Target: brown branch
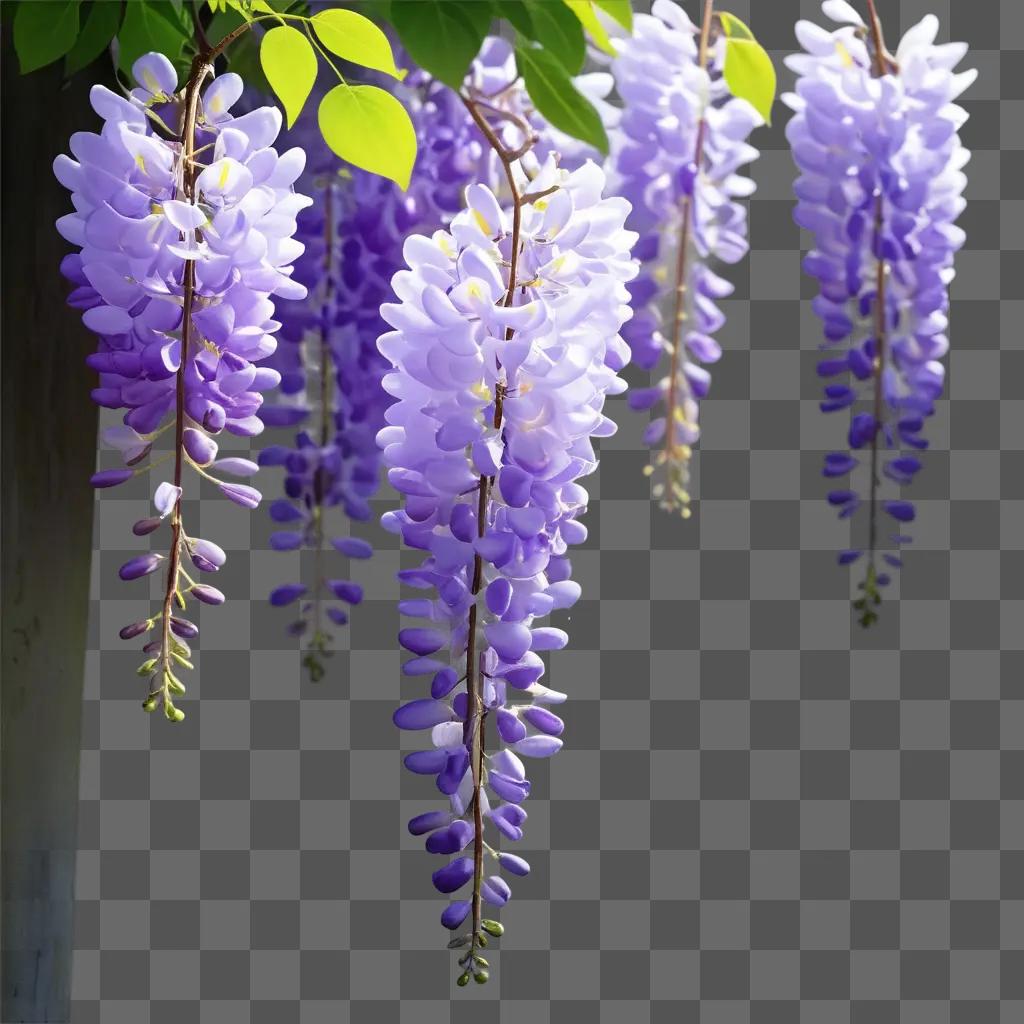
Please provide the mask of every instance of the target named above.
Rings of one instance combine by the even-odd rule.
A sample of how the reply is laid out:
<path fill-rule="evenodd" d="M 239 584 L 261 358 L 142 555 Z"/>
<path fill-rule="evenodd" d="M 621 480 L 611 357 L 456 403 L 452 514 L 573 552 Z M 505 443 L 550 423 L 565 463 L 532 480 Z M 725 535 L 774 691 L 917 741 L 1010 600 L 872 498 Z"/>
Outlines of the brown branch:
<path fill-rule="evenodd" d="M 472 932 L 470 958 L 475 953 L 481 935 L 483 858 L 484 845 L 482 807 L 480 798 L 485 750 L 485 725 L 487 712 L 483 705 L 480 667 L 477 663 L 476 636 L 478 609 L 476 598 L 483 583 L 483 559 L 476 553 L 471 592 L 474 599 L 469 611 L 466 674 L 469 714 L 473 723 L 470 728 L 471 768 L 474 793 L 473 800 L 474 828 L 474 866 L 472 908 Z M 501 142 L 492 128 L 480 112 L 477 101 L 459 94 L 475 123 L 502 163 L 512 197 L 513 220 L 510 241 L 509 281 L 502 305 L 506 308 L 511 307 L 515 296 L 520 244 L 522 210 L 524 199 L 515 183 L 514 162 L 527 151 L 510 151 Z M 478 515 L 478 537 L 484 536 L 488 501 L 495 479 L 481 475 L 479 482 Z M 506 385 L 499 381 L 496 385 L 493 420 L 494 429 L 501 429 Z M 512 339 L 513 329 L 506 326 L 505 341 Z"/>
<path fill-rule="evenodd" d="M 878 490 L 881 482 L 878 471 L 884 412 L 883 376 L 887 352 L 887 306 L 886 295 L 888 270 L 884 259 L 880 253 L 876 258 L 876 288 L 874 316 L 875 324 L 876 348 L 873 366 L 873 424 L 870 464 L 868 563 L 865 585 L 865 616 L 862 622 L 868 625 L 870 610 L 867 603 L 873 598 L 868 589 L 874 587 L 878 533 Z M 898 74 L 898 66 L 886 49 L 882 26 L 874 1 L 868 0 L 870 28 L 874 48 L 875 76 L 882 77 L 891 71 Z M 881 189 L 876 197 L 874 234 L 876 245 L 880 240 L 884 224 L 884 199 Z"/>
<path fill-rule="evenodd" d="M 669 390 L 666 407 L 666 428 L 664 448 L 669 489 L 666 498 L 671 508 L 672 482 L 671 475 L 677 452 L 675 423 L 677 407 L 676 391 L 681 359 L 683 325 L 686 321 L 685 303 L 687 296 L 687 282 L 686 278 L 694 200 L 691 194 L 682 200 L 682 221 L 679 249 L 677 256 L 675 282 L 675 301 L 672 326 L 673 338 L 669 376 Z M 699 67 L 703 70 L 707 69 L 714 0 L 706 0 L 700 36 L 698 59 Z M 706 132 L 706 116 L 702 113 L 698 126 L 694 157 L 694 165 L 699 176 L 703 157 Z M 693 189 L 698 187 L 695 177 Z"/>
<path fill-rule="evenodd" d="M 895 58 L 887 49 L 885 45 L 881 20 L 878 14 L 874 0 L 867 0 L 869 16 L 869 27 L 873 42 L 875 53 L 876 73 L 879 78 L 890 72 L 898 74 L 899 66 Z"/>
<path fill-rule="evenodd" d="M 179 367 L 176 374 L 175 449 L 174 485 L 180 489 L 183 469 L 183 439 L 185 415 L 185 380 L 192 325 L 192 311 L 195 294 L 195 262 L 186 259 L 183 274 L 181 346 Z M 211 62 L 199 54 L 194 61 L 186 88 L 180 140 L 182 148 L 182 191 L 188 201 L 195 202 L 196 163 L 194 159 L 199 97 L 200 90 L 206 78 L 213 70 Z M 172 512 L 172 534 L 166 587 L 163 604 L 161 665 L 164 677 L 161 681 L 166 711 L 168 696 L 166 675 L 171 672 L 171 616 L 177 590 L 181 556 L 182 530 L 180 491 Z"/>
<path fill-rule="evenodd" d="M 320 373 L 320 426 L 319 437 L 321 450 L 327 446 L 332 415 L 331 386 L 332 363 L 328 339 L 327 317 L 335 285 L 332 278 L 334 237 L 333 182 L 327 179 L 324 196 L 325 292 L 322 306 L 319 339 Z M 324 653 L 326 642 L 321 636 L 321 594 L 324 582 L 322 567 L 324 534 L 324 484 L 322 467 L 318 467 L 313 477 L 314 521 L 314 541 L 315 547 L 314 566 L 313 630 L 309 648 L 309 668 L 311 681 L 319 680 L 317 653 Z"/>

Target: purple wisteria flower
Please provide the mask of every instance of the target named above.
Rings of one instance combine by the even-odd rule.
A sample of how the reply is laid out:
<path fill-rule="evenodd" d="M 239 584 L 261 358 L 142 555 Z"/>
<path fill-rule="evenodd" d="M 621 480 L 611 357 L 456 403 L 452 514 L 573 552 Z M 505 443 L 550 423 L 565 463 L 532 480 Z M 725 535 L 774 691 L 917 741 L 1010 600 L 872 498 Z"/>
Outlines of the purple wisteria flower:
<path fill-rule="evenodd" d="M 856 471 L 867 454 L 866 493 L 854 483 L 840 483 L 827 497 L 843 519 L 868 505 L 865 544 L 839 553 L 840 565 L 867 558 L 861 595 L 854 603 L 863 626 L 873 624 L 889 574 L 877 564 L 900 567 L 902 546 L 910 542 L 903 526 L 915 518 L 915 505 L 899 497 L 899 489 L 911 483 L 922 465 L 914 453 L 929 446 L 921 431 L 943 389 L 948 320 L 948 287 L 954 275 L 954 255 L 966 238 L 954 222 L 965 207 L 963 168 L 970 159 L 957 134 L 968 114 L 953 102 L 975 79 L 975 71 L 953 72 L 968 50 L 964 43 L 935 44 L 939 21 L 930 14 L 905 34 L 894 56 L 886 50 L 874 6 L 869 2 L 870 25 L 844 0 L 828 0 L 822 11 L 842 25 L 831 33 L 807 21 L 797 22 L 797 37 L 806 52 L 786 60 L 799 77 L 795 92 L 783 98 L 795 112 L 786 129 L 798 167 L 796 221 L 813 234 L 814 246 L 804 261 L 805 270 L 819 280 L 821 292 L 812 305 L 824 324 L 825 354 L 817 370 L 826 381 L 822 412 L 852 411 L 847 449 L 825 455 L 824 476 L 840 481 Z M 882 512 L 896 532 L 880 537 Z"/>
<path fill-rule="evenodd" d="M 308 585 L 289 582 L 276 587 L 269 598 L 274 605 L 298 604 L 299 615 L 289 628 L 293 634 L 309 636 L 305 665 L 314 679 L 321 679 L 330 639 L 321 622 L 321 605 L 336 625 L 348 620 L 344 607 L 330 605 L 337 597 L 324 557 L 326 511 L 339 505 L 349 519 L 363 521 L 371 515 L 368 501 L 378 487 L 380 453 L 375 440 L 392 399 L 380 386 L 389 364 L 377 351 L 377 338 L 388 329 L 380 314 L 381 304 L 392 299 L 391 279 L 404 265 L 403 244 L 410 233 L 430 234 L 447 226 L 463 207 L 466 187 L 480 181 L 499 193 L 503 183 L 499 159 L 455 92 L 410 65 L 396 46 L 397 60 L 410 68 L 404 81 L 388 83 L 411 115 L 418 141 L 418 153 L 408 190 L 354 167 L 340 173 L 338 160 L 327 148 L 312 117 L 302 118 L 289 135 L 307 152 L 307 166 L 298 186 L 317 200 L 299 219 L 299 237 L 307 248 L 295 263 L 295 278 L 308 287 L 307 301 L 290 305 L 281 314 L 280 346 L 270 361 L 281 373 L 281 403 L 264 406 L 259 415 L 270 426 L 304 425 L 293 448 L 276 445 L 261 452 L 260 464 L 284 466 L 286 498 L 273 503 L 269 513 L 283 527 L 270 538 L 277 550 L 313 549 L 315 578 Z M 524 126 L 536 134 L 540 144 L 524 156 L 531 174 L 539 169 L 535 152 L 560 151 L 563 166 L 575 167 L 597 152 L 548 128 L 532 108 L 525 90 L 518 86 L 513 49 L 504 39 L 487 38 L 469 73 L 468 86 L 477 95 L 491 97 L 492 109 L 501 113 L 501 136 L 521 140 Z M 597 102 L 611 90 L 611 76 L 600 72 L 578 77 L 577 85 Z M 371 555 L 367 542 L 338 537 L 331 542 L 349 557 L 357 543 L 359 558 Z M 611 108 L 603 104 L 607 120 L 612 120 Z"/>
<path fill-rule="evenodd" d="M 746 209 L 736 200 L 752 194 L 755 183 L 737 172 L 759 154 L 746 140 L 763 119 L 748 101 L 732 96 L 723 77 L 726 41 L 708 12 L 699 29 L 672 0 L 655 0 L 651 15 L 636 14 L 633 36 L 615 39 L 619 55 L 610 65 L 624 107 L 618 129 L 611 133 L 610 178 L 613 189 L 632 203 L 630 226 L 641 235 L 635 252 L 642 270 L 630 288 L 634 317 L 623 330 L 636 366 L 652 371 L 665 362 L 668 372 L 651 387 L 632 392 L 628 401 L 634 410 L 662 409 L 647 427 L 643 440 L 657 450 L 646 473 L 659 475 L 652 492 L 666 510 L 690 516 L 688 487 L 691 447 L 699 438 L 699 401 L 708 394 L 711 378 L 706 366 L 720 359 L 721 349 L 714 336 L 726 320 L 716 301 L 732 293 L 734 286 L 712 270 L 711 261 L 732 264 L 741 260 L 748 250 Z"/>
<path fill-rule="evenodd" d="M 305 163 L 300 148 L 278 155 L 272 146 L 281 125 L 280 112 L 267 106 L 233 118 L 229 111 L 243 89 L 238 75 L 224 74 L 199 93 L 212 68 L 198 63 L 185 89 L 179 93 L 177 74 L 169 59 L 154 52 L 139 58 L 132 71 L 139 86 L 126 99 L 97 84 L 91 89 L 92 106 L 105 122 L 100 134 L 80 132 L 71 137 L 72 157 L 58 156 L 53 167 L 58 179 L 72 191 L 75 211 L 57 221 L 58 230 L 81 251 L 64 259 L 61 270 L 76 286 L 68 299 L 99 338 L 98 349 L 86 361 L 100 376 L 92 398 L 103 407 L 126 410 L 123 425 L 105 432 L 105 440 L 120 451 L 129 469 L 98 472 L 93 481 L 97 487 L 112 486 L 173 459 L 173 480 L 160 483 L 155 490 L 156 515 L 136 523 L 134 533 L 143 537 L 168 522 L 171 533 L 167 554 L 147 553 L 127 562 L 120 576 L 129 581 L 167 567 L 166 595 L 159 613 L 121 630 L 126 639 L 157 629 L 157 637 L 143 648 L 149 657 L 138 671 L 152 680 L 146 710 L 162 705 L 170 721 L 184 717 L 171 696 L 185 691 L 174 670 L 191 666 L 188 641 L 198 633 L 196 625 L 178 615 L 189 596 L 213 605 L 225 600 L 219 589 L 194 581 L 183 565 L 187 558 L 198 572 L 216 572 L 226 561 L 222 548 L 187 533 L 182 519 L 183 467 L 214 483 L 226 497 L 248 509 L 257 506 L 260 492 L 236 479 L 250 477 L 258 467 L 246 458 L 218 458 L 217 433 L 254 436 L 264 428 L 258 413 L 265 391 L 279 383 L 278 371 L 260 364 L 276 349 L 273 296 L 303 298 L 306 288 L 292 278 L 291 264 L 303 249 L 294 238 L 297 213 L 311 201 L 292 188 Z M 167 429 L 174 429 L 172 451 L 147 464 L 153 441 Z"/>
<path fill-rule="evenodd" d="M 381 304 L 392 299 L 391 278 L 403 265 L 402 246 L 410 232 L 430 232 L 446 225 L 460 208 L 467 184 L 486 176 L 489 148 L 456 94 L 419 70 L 412 70 L 403 82 L 391 85 L 412 117 L 419 145 L 409 190 L 357 168 L 340 169 L 339 160 L 325 147 L 314 118 L 302 118 L 290 134 L 310 156 L 299 186 L 317 201 L 299 220 L 299 236 L 307 248 L 295 263 L 295 277 L 308 287 L 308 299 L 282 312 L 281 344 L 272 362 L 281 371 L 283 402 L 262 408 L 261 418 L 271 426 L 303 425 L 294 447 L 272 446 L 260 453 L 260 464 L 284 466 L 286 498 L 273 502 L 269 513 L 281 527 L 270 539 L 277 550 L 313 549 L 315 577 L 307 584 L 286 582 L 272 590 L 270 602 L 280 606 L 298 602 L 298 616 L 289 631 L 309 638 L 304 663 L 315 681 L 322 677 L 331 638 L 321 621 L 321 610 L 337 625 L 347 622 L 346 603 L 358 602 L 362 589 L 349 581 L 333 579 L 325 551 L 328 510 L 338 506 L 351 521 L 364 521 L 371 515 L 370 499 L 379 486 L 380 452 L 375 440 L 391 398 L 380 384 L 390 365 L 377 350 L 377 338 L 388 328 L 380 314 Z M 330 541 L 343 556 L 365 558 L 373 553 L 366 540 L 338 536 Z"/>
<path fill-rule="evenodd" d="M 403 615 L 425 622 L 402 630 L 398 639 L 412 656 L 402 668 L 406 677 L 430 679 L 430 694 L 401 704 L 393 718 L 400 729 L 430 730 L 430 746 L 405 757 L 411 771 L 434 776 L 448 809 L 417 816 L 408 825 L 414 835 L 426 834 L 427 851 L 457 858 L 434 871 L 434 885 L 442 894 L 470 890 L 446 907 L 441 923 L 455 931 L 470 917 L 470 932 L 452 940 L 452 947 L 467 947 L 458 984 L 487 980 L 487 964 L 478 950 L 501 926 L 481 917 L 482 903 L 501 908 L 511 893 L 499 870 L 525 875 L 529 864 L 493 845 L 522 837 L 530 785 L 523 759 L 552 756 L 562 746 L 563 721 L 550 709 L 566 696 L 542 685 L 543 652 L 566 646 L 566 632 L 534 621 L 579 599 L 581 587 L 571 579 L 570 547 L 585 540 L 587 530 L 579 520 L 589 496 L 576 480 L 597 467 L 592 438 L 612 435 L 616 427 L 602 412 L 605 396 L 625 389 L 617 374 L 630 354 L 618 331 L 630 314 L 626 284 L 637 272 L 628 252 L 637 236 L 623 227 L 629 207 L 623 199 L 603 198 L 604 174 L 594 162 L 568 174 L 550 156 L 532 179 L 514 166 L 511 209 L 502 207 L 490 188 L 476 183 L 467 190 L 467 206 L 445 231 L 409 237 L 404 248 L 407 266 L 392 282 L 399 301 L 381 309 L 392 330 L 380 337 L 379 348 L 395 368 L 383 381 L 394 401 L 379 437 L 390 482 L 403 495 L 403 508 L 385 515 L 384 525 L 425 556 L 421 566 L 400 572 L 400 580 L 424 593 L 399 605 Z"/>

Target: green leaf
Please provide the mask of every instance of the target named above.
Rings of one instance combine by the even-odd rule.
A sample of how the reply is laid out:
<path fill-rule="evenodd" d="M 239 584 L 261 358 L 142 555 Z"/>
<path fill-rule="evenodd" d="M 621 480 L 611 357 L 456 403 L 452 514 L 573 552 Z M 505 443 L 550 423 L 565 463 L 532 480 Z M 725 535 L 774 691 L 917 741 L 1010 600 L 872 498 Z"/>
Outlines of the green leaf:
<path fill-rule="evenodd" d="M 585 42 L 582 25 L 577 17 L 562 3 L 552 3 L 547 0 L 527 0 L 526 5 L 535 31 L 526 37 L 541 44 L 546 51 L 556 58 L 570 75 L 578 74 L 582 68 L 585 56 Z"/>
<path fill-rule="evenodd" d="M 383 31 L 370 20 L 353 11 L 335 8 L 319 12 L 312 17 L 312 25 L 317 35 L 326 48 L 341 58 L 363 66 L 386 73 L 400 80 L 405 77 L 406 72 L 397 68 L 389 41 Z"/>
<path fill-rule="evenodd" d="M 317 58 L 309 39 L 299 30 L 286 26 L 272 28 L 264 35 L 260 49 L 260 62 L 268 82 L 285 109 L 287 124 L 289 129 L 301 112 L 315 82 L 317 71 Z"/>
<path fill-rule="evenodd" d="M 330 90 L 319 104 L 318 119 L 321 132 L 329 148 L 340 157 L 356 166 L 394 181 L 404 190 L 408 187 L 417 149 L 415 131 L 408 113 L 396 98 L 384 90 L 373 86 L 352 86 L 341 84 Z"/>
<path fill-rule="evenodd" d="M 78 34 L 80 0 L 60 0 L 54 3 L 26 2 L 22 0 L 16 10 L 13 27 L 13 39 L 21 73 L 25 74 L 54 62 L 69 52 L 74 45 Z"/>
<path fill-rule="evenodd" d="M 752 39 L 729 37 L 727 41 L 724 74 L 725 81 L 734 96 L 747 100 L 757 111 L 767 124 L 771 124 L 771 113 L 776 91 L 776 73 L 770 57 L 761 45 Z"/>
<path fill-rule="evenodd" d="M 602 9 L 631 34 L 633 24 L 631 0 L 594 0 L 594 4 Z"/>
<path fill-rule="evenodd" d="M 754 40 L 755 38 L 752 32 L 746 24 L 733 14 L 726 12 L 718 12 L 717 16 L 721 24 L 723 32 L 727 37 L 750 40 Z"/>
<path fill-rule="evenodd" d="M 602 50 L 610 55 L 615 56 L 616 52 L 604 28 L 597 17 L 591 0 L 563 0 L 564 4 L 574 13 L 595 44 Z"/>
<path fill-rule="evenodd" d="M 457 90 L 461 88 L 470 64 L 479 51 L 487 30 L 481 26 L 481 19 L 467 8 L 475 5 L 458 3 L 453 0 L 396 0 L 391 5 L 391 20 L 407 52 L 418 65 L 439 80 Z"/>
<path fill-rule="evenodd" d="M 592 104 L 579 93 L 565 69 L 547 50 L 534 47 L 516 47 L 517 68 L 524 79 L 527 90 L 537 109 L 554 127 L 592 145 L 603 153 L 608 152 L 608 140 L 600 116 Z"/>
<path fill-rule="evenodd" d="M 140 2 L 136 1 L 125 4 L 124 20 L 118 34 L 119 54 L 118 65 L 126 74 L 130 74 L 132 66 L 139 57 L 148 52 L 155 51 L 163 53 L 173 62 L 178 61 L 188 36 L 179 23 L 173 8 L 169 2 Z"/>
<path fill-rule="evenodd" d="M 111 3 L 94 0 L 90 7 L 86 20 L 74 45 L 65 58 L 64 74 L 67 78 L 93 62 L 103 51 L 117 32 L 122 17 L 122 6 L 118 3 Z"/>

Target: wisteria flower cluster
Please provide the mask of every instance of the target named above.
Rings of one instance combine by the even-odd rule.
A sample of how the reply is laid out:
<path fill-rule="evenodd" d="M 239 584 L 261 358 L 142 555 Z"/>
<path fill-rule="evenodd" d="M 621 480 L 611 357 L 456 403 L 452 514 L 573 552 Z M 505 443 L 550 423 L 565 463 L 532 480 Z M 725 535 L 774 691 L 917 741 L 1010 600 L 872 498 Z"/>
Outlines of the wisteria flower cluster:
<path fill-rule="evenodd" d="M 295 148 L 279 156 L 272 146 L 282 123 L 278 110 L 267 106 L 233 118 L 229 111 L 243 89 L 238 75 L 224 74 L 199 93 L 212 68 L 199 63 L 181 94 L 174 65 L 162 54 L 148 53 L 134 64 L 137 86 L 126 99 L 97 84 L 91 91 L 92 106 L 105 122 L 100 134 L 80 132 L 71 137 L 72 158 L 60 155 L 53 166 L 58 179 L 72 191 L 75 211 L 57 221 L 61 234 L 82 250 L 65 258 L 61 270 L 76 286 L 69 299 L 100 339 L 87 364 L 101 375 L 92 398 L 103 407 L 126 410 L 123 425 L 107 431 L 105 439 L 122 453 L 126 468 L 101 471 L 92 478 L 96 487 L 112 487 L 170 460 L 174 476 L 156 486 L 156 515 L 136 522 L 132 532 L 144 537 L 168 522 L 171 534 L 166 553 L 151 551 L 131 559 L 120 568 L 121 579 L 134 580 L 165 569 L 168 583 L 160 612 L 121 629 L 124 640 L 157 632 L 144 648 L 147 658 L 138 670 L 152 685 L 143 706 L 151 712 L 161 705 L 170 721 L 184 718 L 172 699 L 185 691 L 175 671 L 191 667 L 189 641 L 199 633 L 195 623 L 181 615 L 188 596 L 206 604 L 221 604 L 225 596 L 215 587 L 194 580 L 183 566 L 186 557 L 200 573 L 216 572 L 225 563 L 225 553 L 216 543 L 187 534 L 182 518 L 183 467 L 214 483 L 225 497 L 251 510 L 262 498 L 254 487 L 223 478 L 247 478 L 258 469 L 248 458 L 218 458 L 217 433 L 254 436 L 264 428 L 258 414 L 263 392 L 279 383 L 279 372 L 259 364 L 276 349 L 273 296 L 302 299 L 307 289 L 291 277 L 291 264 L 303 250 L 295 235 L 297 213 L 312 201 L 292 188 L 304 165 L 303 151 Z M 171 451 L 147 462 L 155 439 L 169 428 L 175 432 Z"/>
<path fill-rule="evenodd" d="M 721 32 L 713 41 L 712 5 L 708 3 L 699 29 L 672 0 L 655 0 L 651 15 L 635 15 L 633 36 L 615 40 L 620 55 L 610 65 L 624 106 L 618 129 L 612 133 L 611 176 L 615 190 L 632 204 L 630 226 L 641 235 L 635 253 L 643 268 L 630 289 L 635 315 L 623 331 L 636 365 L 650 371 L 667 359 L 669 372 L 652 387 L 631 391 L 629 402 L 633 410 L 662 409 L 646 428 L 643 440 L 657 451 L 646 472 L 659 475 L 652 491 L 664 509 L 689 516 L 689 463 L 692 447 L 699 439 L 699 401 L 709 393 L 711 378 L 706 366 L 719 360 L 722 351 L 714 335 L 726 320 L 716 301 L 732 293 L 734 287 L 711 268 L 710 260 L 732 265 L 742 259 L 748 250 L 746 208 L 736 200 L 753 194 L 754 182 L 737 172 L 759 154 L 746 140 L 763 119 L 747 100 L 732 96 L 723 76 L 726 38 Z M 671 309 L 666 327 L 664 309 Z"/>
<path fill-rule="evenodd" d="M 259 415 L 270 426 L 291 426 L 318 416 L 320 431 L 301 430 L 292 449 L 275 444 L 261 452 L 259 464 L 284 466 L 286 498 L 273 502 L 269 514 L 284 527 L 272 534 L 271 545 L 277 550 L 313 549 L 315 570 L 311 588 L 302 582 L 287 582 L 272 590 L 270 602 L 281 607 L 299 602 L 299 618 L 288 628 L 295 635 L 311 634 L 304 662 L 313 679 L 321 679 L 330 638 L 320 624 L 322 601 L 357 602 L 362 589 L 352 581 L 329 578 L 323 562 L 326 510 L 339 504 L 350 520 L 367 520 L 379 479 L 379 451 L 375 439 L 390 401 L 380 382 L 389 365 L 377 351 L 377 338 L 388 328 L 380 314 L 381 305 L 392 298 L 391 279 L 404 266 L 403 243 L 410 233 L 429 234 L 448 225 L 464 205 L 465 190 L 471 183 L 484 183 L 500 195 L 503 182 L 500 160 L 455 92 L 413 67 L 403 82 L 390 85 L 410 113 L 418 140 L 418 154 L 408 190 L 402 192 L 394 183 L 355 168 L 340 174 L 337 160 L 324 145 L 311 119 L 302 119 L 291 133 L 308 155 L 307 165 L 298 187 L 316 198 L 313 207 L 299 218 L 299 233 L 306 250 L 295 262 L 295 279 L 308 286 L 307 301 L 290 305 L 281 315 L 280 347 L 270 361 L 282 374 L 280 403 L 264 406 Z M 466 87 L 474 96 L 489 97 L 489 109 L 501 115 L 497 133 L 514 148 L 529 137 L 536 142 L 521 155 L 530 174 L 539 171 L 539 159 L 557 150 L 562 167 L 574 168 L 597 153 L 592 148 L 550 128 L 534 110 L 518 79 L 512 47 L 504 39 L 489 37 L 471 68 Z M 578 77 L 575 83 L 600 106 L 606 121 L 614 120 L 613 109 L 601 100 L 611 90 L 611 75 L 596 72 Z M 339 536 L 330 542 L 348 557 L 369 557 L 373 550 L 364 540 Z M 327 606 L 326 615 L 338 625 L 348 621 L 344 606 Z"/>
<path fill-rule="evenodd" d="M 377 348 L 377 338 L 388 328 L 380 314 L 381 305 L 393 297 L 390 280 L 403 265 L 403 240 L 414 231 L 430 232 L 448 223 L 461 207 L 466 185 L 486 177 L 489 148 L 455 92 L 414 69 L 402 83 L 393 86 L 411 115 L 418 139 L 418 154 L 409 189 L 403 192 L 392 182 L 354 167 L 341 174 L 338 162 L 323 143 L 313 120 L 303 118 L 292 132 L 310 157 L 299 187 L 315 197 L 314 206 L 299 218 L 299 237 L 307 248 L 295 263 L 295 279 L 308 286 L 308 299 L 282 312 L 281 342 L 272 362 L 282 372 L 282 402 L 262 408 L 261 416 L 269 426 L 295 425 L 317 416 L 319 430 L 302 429 L 293 448 L 275 445 L 260 453 L 260 465 L 284 465 L 286 496 L 270 505 L 270 515 L 284 527 L 271 535 L 272 546 L 278 550 L 313 549 L 315 566 L 313 583 L 288 582 L 272 590 L 270 602 L 281 607 L 299 601 L 299 617 L 289 629 L 296 635 L 311 634 L 304 662 L 313 679 L 321 678 L 330 640 L 320 621 L 321 602 L 334 601 L 325 612 L 336 625 L 348 621 L 344 604 L 358 603 L 363 592 L 356 582 L 328 577 L 324 554 L 326 512 L 337 505 L 351 521 L 365 521 L 372 514 L 369 501 L 379 485 L 380 452 L 375 440 L 391 400 L 380 384 L 389 365 Z M 349 558 L 369 558 L 373 548 L 361 538 L 333 537 L 330 544 Z"/>
<path fill-rule="evenodd" d="M 530 785 L 522 758 L 552 756 L 560 747 L 564 722 L 549 709 L 566 697 L 539 682 L 545 670 L 541 653 L 565 646 L 569 638 L 561 629 L 534 625 L 535 619 L 576 602 L 581 588 L 572 579 L 568 548 L 585 540 L 586 491 L 575 481 L 597 467 L 592 438 L 612 435 L 615 425 L 602 414 L 605 396 L 625 389 L 616 373 L 628 362 L 628 349 L 618 332 L 629 314 L 625 284 L 637 272 L 628 252 L 637 236 L 623 227 L 629 204 L 618 198 L 602 198 L 604 174 L 593 162 L 567 174 L 549 157 L 534 179 L 527 179 L 495 137 L 494 144 L 507 161 L 514 204 L 503 209 L 490 189 L 478 183 L 467 189 L 467 209 L 454 218 L 450 230 L 409 238 L 404 247 L 408 267 L 393 279 L 399 302 L 383 306 L 382 314 L 393 330 L 380 337 L 380 350 L 394 366 L 383 385 L 395 399 L 379 437 L 390 482 L 404 497 L 403 509 L 385 515 L 384 525 L 426 556 L 420 567 L 400 572 L 401 580 L 426 595 L 400 604 L 401 613 L 427 622 L 401 630 L 399 641 L 412 656 L 402 668 L 406 677 L 430 677 L 430 697 L 412 699 L 395 711 L 394 722 L 401 729 L 430 730 L 430 747 L 406 756 L 408 769 L 433 776 L 449 807 L 415 817 L 408 825 L 414 835 L 426 834 L 427 852 L 456 857 L 433 872 L 434 885 L 442 894 L 471 891 L 445 908 L 441 923 L 455 931 L 471 916 L 471 930 L 451 943 L 466 948 L 459 983 L 487 980 L 487 964 L 478 950 L 501 926 L 481 918 L 481 904 L 504 906 L 511 893 L 499 870 L 525 875 L 530 867 L 521 857 L 494 848 L 485 837 L 485 822 L 505 841 L 522 837 Z M 488 741 L 486 724 L 494 718 L 498 741 Z"/>
<path fill-rule="evenodd" d="M 976 72 L 953 72 L 968 50 L 964 43 L 935 44 L 939 21 L 930 14 L 904 35 L 894 56 L 886 50 L 873 4 L 868 25 L 845 0 L 828 0 L 822 10 L 841 26 L 830 32 L 804 20 L 796 25 L 797 36 L 806 53 L 786 59 L 798 76 L 796 92 L 783 98 L 796 111 L 786 129 L 798 167 L 796 221 L 813 234 L 814 247 L 805 260 L 805 269 L 820 281 L 820 293 L 812 305 L 824 324 L 825 353 L 817 372 L 828 381 L 821 407 L 824 412 L 852 410 L 847 449 L 826 454 L 823 475 L 840 480 L 855 472 L 865 452 L 869 461 L 866 495 L 849 482 L 828 493 L 828 501 L 847 519 L 866 504 L 868 521 L 864 545 L 840 552 L 841 565 L 867 558 L 861 596 L 854 603 L 863 625 L 874 623 L 889 574 L 878 567 L 878 555 L 887 566 L 900 567 L 902 548 L 912 539 L 901 531 L 916 515 L 914 504 L 900 497 L 898 488 L 911 484 L 922 464 L 913 452 L 929 446 L 921 431 L 943 389 L 948 320 L 948 287 L 954 275 L 954 255 L 966 238 L 954 222 L 965 207 L 963 169 L 970 157 L 957 135 L 968 114 L 953 102 L 974 80 Z M 880 537 L 880 512 L 889 517 L 895 531 L 887 539 Z"/>

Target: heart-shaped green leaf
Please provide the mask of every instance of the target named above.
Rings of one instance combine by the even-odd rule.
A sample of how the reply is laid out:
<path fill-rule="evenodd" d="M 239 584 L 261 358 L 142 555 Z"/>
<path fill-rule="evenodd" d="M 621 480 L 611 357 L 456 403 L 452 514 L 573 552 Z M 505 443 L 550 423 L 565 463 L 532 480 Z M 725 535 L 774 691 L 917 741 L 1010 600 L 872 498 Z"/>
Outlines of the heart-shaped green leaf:
<path fill-rule="evenodd" d="M 415 131 L 407 111 L 394 96 L 382 89 L 369 85 L 353 86 L 342 84 L 330 90 L 319 104 L 318 117 L 321 132 L 328 146 L 340 157 L 356 166 L 394 181 L 404 190 L 408 186 L 417 150 Z"/>
<path fill-rule="evenodd" d="M 724 78 L 733 95 L 746 100 L 754 107 L 768 125 L 771 121 L 771 113 L 776 91 L 776 73 L 770 57 L 761 45 L 753 39 L 731 37 L 727 39 Z"/>
<path fill-rule="evenodd" d="M 263 38 L 260 50 L 260 61 L 268 82 L 284 107 L 289 128 L 301 112 L 315 82 L 317 71 L 317 57 L 309 40 L 302 32 L 287 26 L 272 28 Z"/>
<path fill-rule="evenodd" d="M 396 66 L 390 44 L 384 32 L 373 22 L 356 12 L 334 7 L 314 14 L 311 21 L 316 34 L 325 47 L 337 56 L 362 66 L 383 72 L 401 80 L 407 73 Z"/>

